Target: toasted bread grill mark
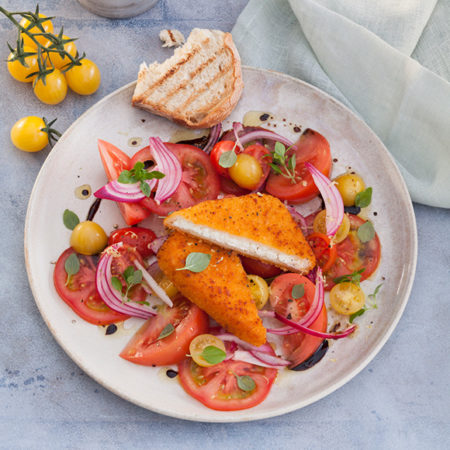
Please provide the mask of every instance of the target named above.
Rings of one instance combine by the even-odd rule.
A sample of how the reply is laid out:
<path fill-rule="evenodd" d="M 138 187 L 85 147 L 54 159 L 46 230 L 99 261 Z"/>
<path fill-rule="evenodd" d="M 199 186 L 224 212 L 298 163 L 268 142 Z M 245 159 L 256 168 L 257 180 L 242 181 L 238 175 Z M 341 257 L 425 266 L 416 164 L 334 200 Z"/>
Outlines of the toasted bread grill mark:
<path fill-rule="evenodd" d="M 161 101 L 161 102 L 165 103 L 176 94 L 186 88 L 189 84 L 193 83 L 194 79 L 203 72 L 205 68 L 212 64 L 222 53 L 226 50 L 222 48 L 207 60 L 204 62 L 193 71 L 189 75 L 189 79 L 181 83 L 169 92 Z M 197 91 L 197 93 L 192 94 L 184 104 L 188 103 L 191 97 L 195 98 L 198 95 L 196 94 L 204 91 L 204 89 L 200 90 L 202 91 Z M 182 110 L 184 105 L 182 107 L 178 108 L 175 112 Z"/>
<path fill-rule="evenodd" d="M 198 98 L 210 88 L 210 86 L 228 74 L 225 72 L 219 71 L 221 72 L 217 72 L 213 78 L 204 84 L 204 86 L 202 89 L 198 90 L 189 96 L 181 106 L 175 110 L 176 114 L 183 110 L 187 110 L 192 101 Z"/>
<path fill-rule="evenodd" d="M 207 45 L 209 42 L 209 38 L 207 38 L 199 44 L 195 45 L 191 51 L 181 60 L 173 67 L 161 77 L 157 80 L 144 91 L 141 95 L 142 98 L 148 97 L 155 90 L 166 82 L 170 78 L 176 74 L 183 69 L 183 66 L 201 52 L 202 47 Z"/>

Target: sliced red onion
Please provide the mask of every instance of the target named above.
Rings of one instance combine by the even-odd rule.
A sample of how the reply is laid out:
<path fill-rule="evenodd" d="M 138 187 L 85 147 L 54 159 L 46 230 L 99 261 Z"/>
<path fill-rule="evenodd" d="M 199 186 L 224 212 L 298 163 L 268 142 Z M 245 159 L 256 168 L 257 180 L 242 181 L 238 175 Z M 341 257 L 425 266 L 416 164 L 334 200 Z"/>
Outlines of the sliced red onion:
<path fill-rule="evenodd" d="M 226 356 L 225 361 L 232 359 L 233 359 L 234 355 L 238 348 L 238 346 L 236 343 L 232 342 L 225 342 Z"/>
<path fill-rule="evenodd" d="M 254 130 L 240 136 L 240 144 L 244 145 L 249 142 L 260 139 L 264 139 L 283 143 L 286 147 L 290 147 L 293 149 L 297 149 L 293 142 L 286 138 L 276 133 L 266 130 L 260 129 L 258 130 Z"/>
<path fill-rule="evenodd" d="M 342 332 L 336 333 L 327 333 L 316 331 L 299 324 L 294 321 L 290 320 L 275 312 L 274 311 L 273 317 L 295 329 L 302 332 L 313 336 L 320 337 L 326 339 L 340 339 L 346 337 L 355 331 L 357 325 L 354 325 Z M 277 330 L 266 330 L 270 333 Z M 284 334 L 291 334 L 290 330 L 289 333 Z"/>
<path fill-rule="evenodd" d="M 143 278 L 155 294 L 159 298 L 170 307 L 172 307 L 173 303 L 164 290 L 159 285 L 138 260 L 134 260 L 134 264 L 142 273 Z"/>
<path fill-rule="evenodd" d="M 330 238 L 335 235 L 342 223 L 344 215 L 344 207 L 342 197 L 333 182 L 329 178 L 324 175 L 310 163 L 306 162 L 305 166 L 310 172 L 316 185 L 320 192 L 325 203 L 326 213 L 326 224 L 327 234 Z"/>
<path fill-rule="evenodd" d="M 115 257 L 114 253 L 120 248 L 121 244 L 114 244 L 106 249 L 99 261 L 96 273 L 96 287 L 99 294 L 103 301 L 113 310 L 135 317 L 146 319 L 156 315 L 156 313 L 145 305 L 144 305 L 130 301 L 125 302 L 120 294 L 112 285 L 111 280 L 112 276 L 111 271 L 111 266 L 113 258 Z"/>
<path fill-rule="evenodd" d="M 226 342 L 234 342 L 239 346 L 246 350 L 251 350 L 259 352 L 267 353 L 272 354 L 273 350 L 271 346 L 267 343 L 262 345 L 258 347 L 248 343 L 238 338 L 230 333 L 224 332 L 217 334 L 213 333 L 210 329 L 211 334 L 215 334 L 215 336 L 222 340 Z"/>
<path fill-rule="evenodd" d="M 222 124 L 220 123 L 211 128 L 209 136 L 208 141 L 203 149 L 205 153 L 209 154 L 214 146 L 218 141 L 219 140 L 222 129 Z"/>
<path fill-rule="evenodd" d="M 167 148 L 159 137 L 154 137 L 149 139 L 149 144 L 151 153 L 154 158 L 159 171 L 165 174 L 165 178 L 159 179 L 154 199 L 157 204 L 161 203 L 172 196 L 180 184 L 182 177 L 182 167 L 180 162 L 176 156 Z"/>
<path fill-rule="evenodd" d="M 145 196 L 140 188 L 140 183 L 135 183 L 129 184 L 121 183 L 116 180 L 110 182 L 95 192 L 94 196 L 98 198 L 107 199 L 127 203 L 135 203 L 139 202 L 145 198 Z M 158 179 L 152 179 L 150 180 L 146 180 L 146 182 L 149 186 L 151 191 L 155 186 Z"/>
<path fill-rule="evenodd" d="M 290 205 L 286 205 L 286 207 L 296 223 L 299 225 L 304 235 L 310 234 L 309 233 L 307 223 L 305 219 L 294 207 Z"/>
<path fill-rule="evenodd" d="M 282 368 L 287 366 L 291 364 L 291 362 L 284 359 L 275 355 L 272 355 L 265 353 L 253 351 L 250 351 L 250 354 L 256 358 L 261 362 L 265 364 L 270 367 L 277 368 Z"/>
<path fill-rule="evenodd" d="M 240 140 L 239 134 L 243 131 L 243 125 L 239 122 L 233 122 L 233 130 L 236 144 L 242 152 L 244 149 L 243 145 Z"/>
<path fill-rule="evenodd" d="M 250 351 L 244 350 L 237 350 L 234 355 L 231 359 L 235 361 L 240 361 L 259 366 L 274 369 L 282 369 L 288 365 L 274 365 L 266 363 L 254 356 Z"/>
<path fill-rule="evenodd" d="M 168 236 L 169 235 L 162 235 L 164 236 L 159 236 L 154 239 L 149 245 L 149 247 L 156 255 L 163 243 L 167 240 Z"/>

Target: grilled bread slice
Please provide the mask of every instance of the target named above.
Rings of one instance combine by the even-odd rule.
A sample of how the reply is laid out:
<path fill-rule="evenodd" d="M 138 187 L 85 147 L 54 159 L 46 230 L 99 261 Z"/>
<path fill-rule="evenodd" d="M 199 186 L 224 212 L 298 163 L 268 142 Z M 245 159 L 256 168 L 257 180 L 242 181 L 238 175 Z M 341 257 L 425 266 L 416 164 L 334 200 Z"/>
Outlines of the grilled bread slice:
<path fill-rule="evenodd" d="M 174 55 L 161 64 L 155 63 L 148 66 L 144 63 L 141 65 L 135 90 L 132 100 L 133 105 L 142 108 L 191 128 L 204 128 L 211 127 L 223 121 L 232 111 L 240 98 L 243 87 L 240 58 L 233 42 L 231 34 L 217 30 L 199 29 L 193 29 L 186 43 L 181 47 L 175 50 Z"/>
<path fill-rule="evenodd" d="M 273 196 L 262 194 L 250 194 L 245 196 L 206 201 L 189 208 L 174 212 L 164 220 L 164 224 L 169 228 L 175 229 L 225 248 L 230 249 L 247 256 L 270 263 L 283 269 L 301 273 L 308 273 L 315 265 L 315 257 L 302 232 L 283 203 Z"/>
<path fill-rule="evenodd" d="M 239 258 L 235 252 L 225 250 L 175 231 L 164 243 L 157 254 L 158 262 L 161 269 L 183 295 L 198 306 L 227 330 L 246 342 L 259 346 L 266 342 L 266 330 L 263 325 L 252 297 L 247 277 Z M 186 258 L 192 252 L 198 252 L 211 254 L 211 261 L 206 269 L 198 273 L 187 270 L 178 270 L 185 266 Z"/>

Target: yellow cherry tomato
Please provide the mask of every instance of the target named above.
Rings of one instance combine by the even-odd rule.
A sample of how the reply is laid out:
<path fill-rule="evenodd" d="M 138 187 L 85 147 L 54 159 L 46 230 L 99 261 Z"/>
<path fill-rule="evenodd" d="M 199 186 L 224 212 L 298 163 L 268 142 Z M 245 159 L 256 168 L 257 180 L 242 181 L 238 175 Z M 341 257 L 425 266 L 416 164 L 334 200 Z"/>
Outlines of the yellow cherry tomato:
<path fill-rule="evenodd" d="M 247 275 L 248 280 L 253 299 L 258 310 L 260 310 L 264 307 L 267 302 L 269 298 L 269 289 L 266 281 L 262 277 L 255 275 Z"/>
<path fill-rule="evenodd" d="M 58 52 L 52 52 L 48 54 L 51 61 L 47 61 L 47 66 L 51 66 L 51 62 L 55 68 L 60 69 L 64 66 L 70 63 L 70 59 L 65 55 L 63 59 Z M 64 44 L 65 51 L 69 53 L 73 57 L 75 57 L 77 53 L 77 48 L 74 41 Z M 53 43 L 49 41 L 46 46 L 48 48 L 52 47 Z M 63 34 L 63 39 L 69 39 L 69 37 Z"/>
<path fill-rule="evenodd" d="M 51 20 L 47 20 L 41 23 L 45 33 L 53 33 L 54 28 Z M 25 45 L 30 46 L 34 48 L 38 48 L 37 47 L 36 43 L 27 35 L 22 32 L 22 37 Z M 48 39 L 43 36 L 36 36 L 36 40 L 43 45 L 47 45 Z M 21 18 L 20 25 L 25 28 L 26 28 L 30 25 L 30 21 L 25 18 Z M 36 26 L 35 26 L 28 30 L 30 33 L 37 34 L 44 32 Z M 47 16 L 43 14 L 39 14 L 39 18 L 46 18 Z"/>
<path fill-rule="evenodd" d="M 365 294 L 359 286 L 351 282 L 342 282 L 333 287 L 330 292 L 330 302 L 331 306 L 337 313 L 345 315 L 350 315 L 362 309 L 365 303 Z"/>
<path fill-rule="evenodd" d="M 358 193 L 362 192 L 365 188 L 365 184 L 362 178 L 356 174 L 349 173 L 338 176 L 335 180 L 336 186 L 342 197 L 345 206 L 353 206 L 355 203 L 355 198 Z"/>
<path fill-rule="evenodd" d="M 34 87 L 34 92 L 38 99 L 44 103 L 54 105 L 59 103 L 63 101 L 67 93 L 67 83 L 65 78 L 61 71 L 56 69 L 49 74 L 45 77 L 45 82 L 41 79 L 35 82 Z"/>
<path fill-rule="evenodd" d="M 347 236 L 350 230 L 350 222 L 347 215 L 345 214 L 341 225 L 333 238 L 333 243 L 339 243 L 343 241 Z M 313 228 L 314 232 L 322 233 L 323 234 L 327 234 L 326 229 L 326 210 L 322 210 L 321 212 L 317 214 L 314 220 L 313 224 Z"/>
<path fill-rule="evenodd" d="M 97 91 L 98 87 L 100 86 L 101 78 L 100 72 L 96 64 L 90 60 L 82 58 L 80 66 L 76 65 L 66 72 L 65 75 L 69 86 L 71 90 L 81 95 L 90 95 Z"/>
<path fill-rule="evenodd" d="M 235 164 L 229 168 L 229 174 L 232 180 L 241 187 L 247 189 L 251 190 L 256 188 L 260 182 L 263 172 L 262 168 L 258 160 L 254 157 L 244 153 L 240 153 L 237 157 Z"/>
<path fill-rule="evenodd" d="M 206 347 L 212 346 L 226 352 L 225 345 L 223 341 L 215 336 L 210 334 L 203 334 L 194 338 L 191 342 L 189 347 L 189 351 L 190 355 L 194 361 L 200 366 L 205 367 L 209 367 L 215 364 L 206 361 L 202 355 Z"/>
<path fill-rule="evenodd" d="M 37 59 L 37 54 L 32 55 L 25 57 L 25 66 L 18 60 L 10 61 L 13 56 L 12 52 L 8 57 L 7 67 L 10 74 L 13 78 L 21 82 L 32 82 L 34 77 L 27 78 L 27 76 L 39 70 Z M 36 50 L 30 47 L 24 46 L 24 52 L 35 52 Z"/>
<path fill-rule="evenodd" d="M 10 135 L 12 143 L 19 149 L 28 152 L 33 152 L 40 151 L 48 145 L 48 134 L 44 131 L 41 130 L 45 128 L 45 124 L 42 118 L 35 116 L 28 116 L 20 119 L 14 124 L 11 130 Z"/>
<path fill-rule="evenodd" d="M 165 292 L 170 298 L 174 298 L 177 294 L 178 290 L 173 283 L 167 276 L 162 273 L 162 275 L 158 278 L 155 279 Z"/>
<path fill-rule="evenodd" d="M 86 255 L 92 255 L 100 253 L 106 246 L 108 241 L 108 237 L 102 227 L 96 223 L 91 221 L 86 221 L 78 224 L 73 230 L 70 239 L 70 246 L 78 253 Z"/>

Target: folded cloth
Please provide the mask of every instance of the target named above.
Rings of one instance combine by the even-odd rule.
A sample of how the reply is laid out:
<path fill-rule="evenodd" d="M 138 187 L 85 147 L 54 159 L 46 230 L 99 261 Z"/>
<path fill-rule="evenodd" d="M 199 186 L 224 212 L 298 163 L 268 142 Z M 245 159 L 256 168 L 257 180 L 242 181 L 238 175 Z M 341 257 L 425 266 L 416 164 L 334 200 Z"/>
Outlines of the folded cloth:
<path fill-rule="evenodd" d="M 237 22 L 232 33 L 244 64 L 281 71 L 302 79 L 322 89 L 342 102 L 359 114 L 381 139 L 397 161 L 413 200 L 428 205 L 450 208 L 450 82 L 450 30 L 448 23 L 450 4 L 447 0 L 412 0 L 397 2 L 389 0 L 282 0 L 250 0 Z"/>

